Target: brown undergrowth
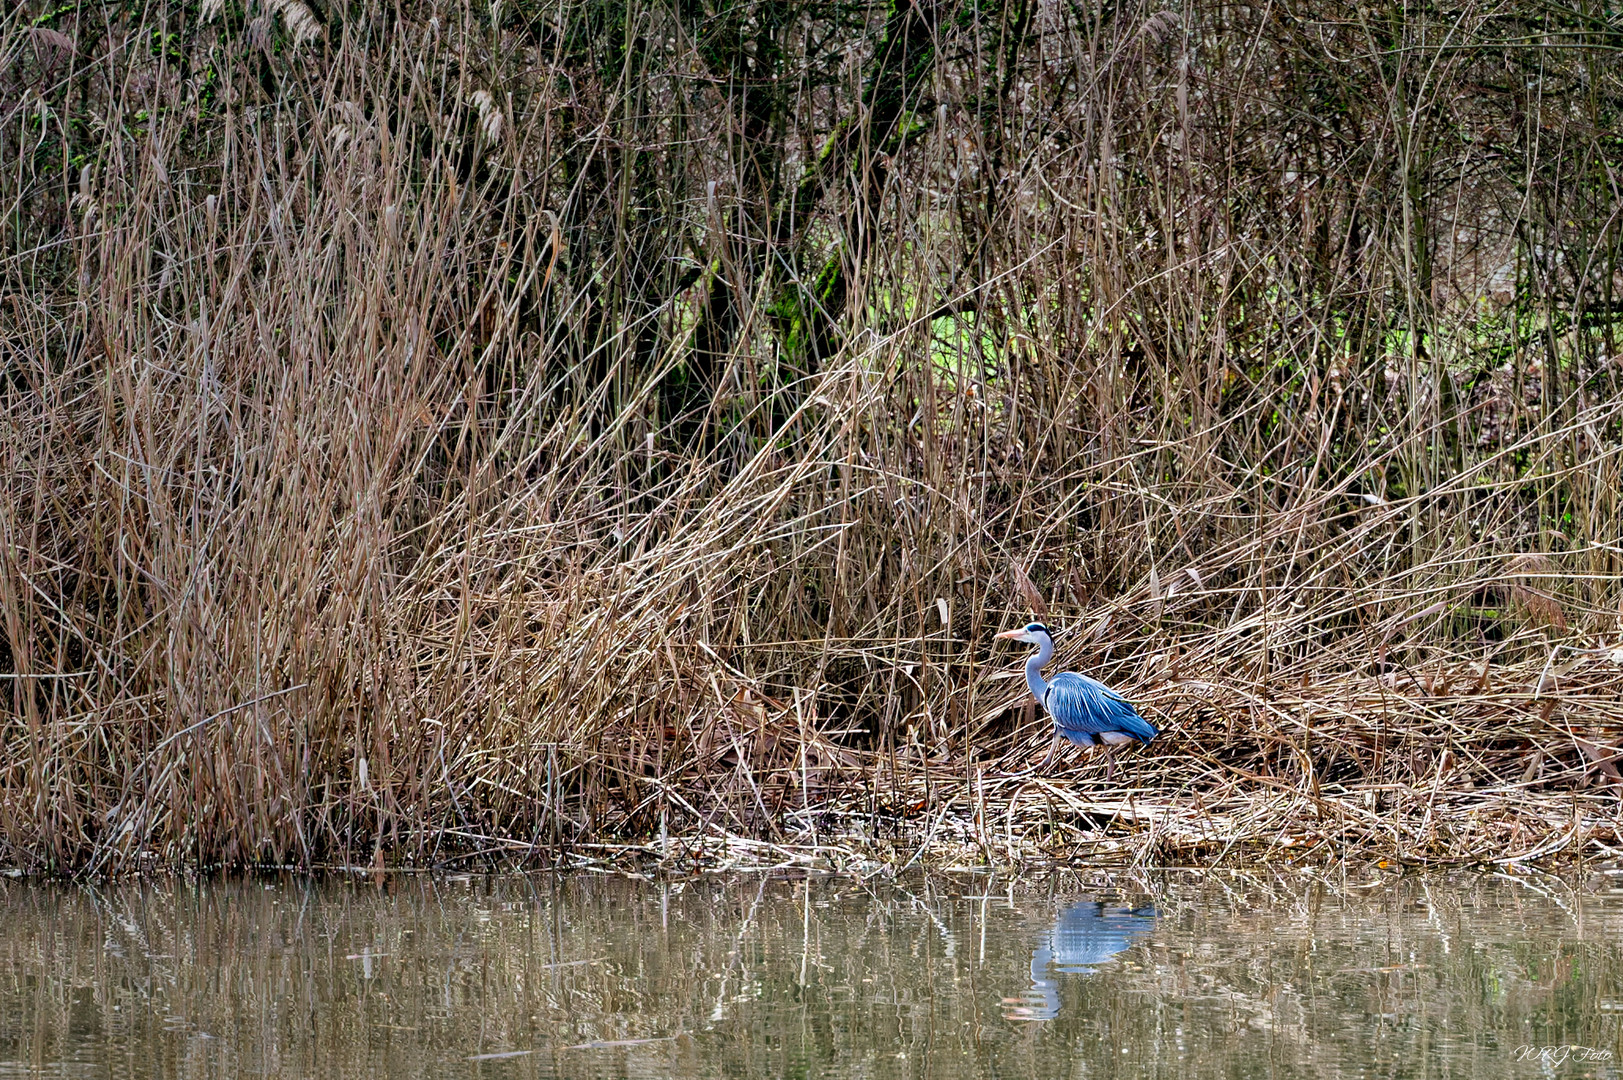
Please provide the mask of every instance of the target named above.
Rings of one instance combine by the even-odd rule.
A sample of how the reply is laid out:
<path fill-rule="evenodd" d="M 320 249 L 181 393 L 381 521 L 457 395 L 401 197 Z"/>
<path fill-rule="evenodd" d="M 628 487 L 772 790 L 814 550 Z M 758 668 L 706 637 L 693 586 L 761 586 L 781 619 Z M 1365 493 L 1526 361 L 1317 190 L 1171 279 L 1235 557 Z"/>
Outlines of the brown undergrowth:
<path fill-rule="evenodd" d="M 1357 857 L 1466 861 L 1617 853 L 1623 406 L 1612 317 L 1618 246 L 1605 135 L 1615 75 L 1541 114 L 1511 85 L 1498 96 L 1507 8 L 1467 10 L 1458 30 L 1243 12 L 1035 7 L 992 23 L 945 4 L 678 7 L 154 2 L 11 12 L 0 25 L 0 192 L 8 209 L 0 271 L 0 863 L 72 874 L 166 865 L 540 863 L 597 855 L 833 863 L 1085 858 L 1140 862 Z M 1092 672 L 1134 697 L 1165 734 L 1109 766 L 1074 752 L 1037 774 L 1048 731 L 992 633 L 1036 613 L 1060 629 L 1060 663 Z M 1584 62 L 1582 26 L 1539 78 Z"/>

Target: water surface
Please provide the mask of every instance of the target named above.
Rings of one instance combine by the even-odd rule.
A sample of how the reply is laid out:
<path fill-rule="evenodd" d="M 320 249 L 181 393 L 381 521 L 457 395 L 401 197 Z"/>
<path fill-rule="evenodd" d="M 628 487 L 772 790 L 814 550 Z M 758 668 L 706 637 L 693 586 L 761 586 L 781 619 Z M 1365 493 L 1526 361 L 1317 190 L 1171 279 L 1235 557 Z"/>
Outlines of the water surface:
<path fill-rule="evenodd" d="M 103 888 L 0 883 L 0 1076 L 167 1077 L 736 1077 L 1615 1076 L 1623 1001 L 1623 892 L 1606 873 L 1568 880 L 1529 876 L 1341 880 L 1213 875 L 1061 876 L 1020 882 L 974 874 L 886 883 L 811 878 L 716 877 L 659 883 L 611 877 L 391 877 L 383 881 L 165 880 Z"/>

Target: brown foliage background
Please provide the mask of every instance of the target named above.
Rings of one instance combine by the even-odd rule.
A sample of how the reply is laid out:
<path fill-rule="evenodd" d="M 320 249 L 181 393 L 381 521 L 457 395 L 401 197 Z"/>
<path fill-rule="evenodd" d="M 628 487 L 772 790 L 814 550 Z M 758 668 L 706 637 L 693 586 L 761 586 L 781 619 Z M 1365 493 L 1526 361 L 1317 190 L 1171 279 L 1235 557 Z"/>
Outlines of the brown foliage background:
<path fill-rule="evenodd" d="M 556 854 L 607 839 L 716 835 L 813 841 L 860 811 L 870 831 L 919 797 L 990 857 L 984 786 L 1047 747 L 990 633 L 1034 611 L 1063 629 L 1060 657 L 1130 692 L 1166 734 L 1111 782 L 1189 811 L 1188 830 L 1144 841 L 1217 851 L 1319 822 L 1319 842 L 1464 856 L 1582 824 L 1586 841 L 1615 843 L 1615 797 L 1573 790 L 1616 778 L 1619 509 L 1619 23 L 1561 4 L 1427 6 L 748 3 L 150 1 L 76 8 L 24 5 L 0 24 L 0 857 L 27 867 L 95 873 L 164 862 L 244 864 Z M 1134 823 L 1049 805 L 1044 845 Z M 1212 832 L 1221 803 L 1310 792 Z M 1439 813 L 1450 792 L 1483 812 Z"/>

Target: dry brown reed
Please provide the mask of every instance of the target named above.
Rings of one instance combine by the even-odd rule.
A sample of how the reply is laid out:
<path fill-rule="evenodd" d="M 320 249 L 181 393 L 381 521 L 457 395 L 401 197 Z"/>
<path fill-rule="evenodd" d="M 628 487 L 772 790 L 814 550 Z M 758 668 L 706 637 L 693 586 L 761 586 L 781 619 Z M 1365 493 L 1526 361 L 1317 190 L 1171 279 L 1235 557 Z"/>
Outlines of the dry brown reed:
<path fill-rule="evenodd" d="M 0 862 L 59 872 L 119 872 L 154 865 L 554 859 L 618 842 L 667 858 L 746 850 L 827 861 L 1058 857 L 1231 860 L 1259 854 L 1468 860 L 1616 851 L 1623 539 L 1613 127 L 1620 87 L 1603 28 L 1552 5 L 1374 13 L 1363 7 L 1006 7 L 996 16 L 942 4 L 466 5 L 149 0 L 126 8 L 26 6 L 0 18 L 0 416 Z M 993 632 L 1035 610 L 1063 629 L 1060 660 L 1119 685 L 1166 732 L 1147 752 L 1025 775 L 1047 738 Z"/>

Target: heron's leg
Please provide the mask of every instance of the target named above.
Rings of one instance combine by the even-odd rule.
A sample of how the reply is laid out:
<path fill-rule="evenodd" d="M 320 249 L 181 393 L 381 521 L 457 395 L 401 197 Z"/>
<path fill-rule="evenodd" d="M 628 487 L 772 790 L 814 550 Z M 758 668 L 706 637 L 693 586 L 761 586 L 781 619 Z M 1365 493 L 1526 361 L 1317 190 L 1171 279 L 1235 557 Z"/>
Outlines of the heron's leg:
<path fill-rule="evenodd" d="M 1098 744 L 1102 747 L 1102 751 L 1106 756 L 1107 766 L 1106 782 L 1113 782 L 1114 775 L 1116 751 L 1119 746 L 1136 741 L 1130 736 L 1117 732 L 1105 732 L 1098 736 Z"/>
<path fill-rule="evenodd" d="M 1057 735 L 1051 743 L 1048 752 L 1039 764 L 1035 767 L 1033 771 L 1041 771 L 1046 770 L 1056 754 L 1060 743 L 1060 739 Z"/>

